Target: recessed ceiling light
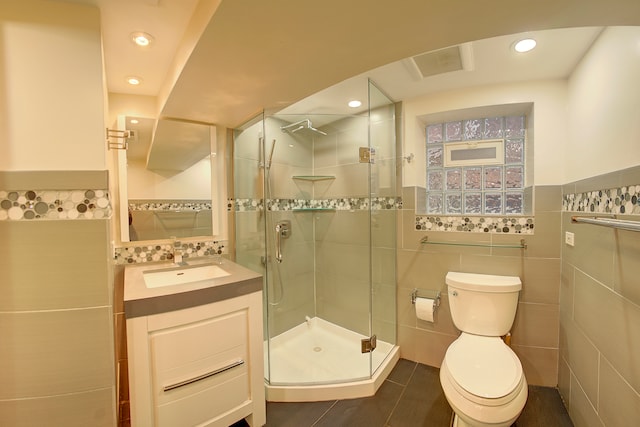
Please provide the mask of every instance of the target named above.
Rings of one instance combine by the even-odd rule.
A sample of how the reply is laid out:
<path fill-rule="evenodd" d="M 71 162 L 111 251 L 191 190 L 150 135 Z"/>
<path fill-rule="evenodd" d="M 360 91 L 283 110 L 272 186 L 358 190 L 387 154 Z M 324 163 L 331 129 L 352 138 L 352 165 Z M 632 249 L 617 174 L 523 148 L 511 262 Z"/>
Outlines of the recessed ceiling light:
<path fill-rule="evenodd" d="M 127 83 L 131 85 L 138 85 L 142 83 L 142 79 L 140 77 L 130 76 L 126 78 Z"/>
<path fill-rule="evenodd" d="M 536 47 L 537 42 L 533 39 L 527 38 L 529 39 L 524 39 L 519 41 L 515 43 L 514 48 L 516 51 L 522 53 L 530 51 Z"/>
<path fill-rule="evenodd" d="M 132 41 L 137 45 L 142 47 L 146 47 L 152 44 L 154 40 L 153 36 L 147 33 L 143 32 L 135 32 L 130 35 Z"/>
<path fill-rule="evenodd" d="M 140 122 L 136 119 L 131 119 L 130 122 L 132 124 L 137 124 Z"/>
<path fill-rule="evenodd" d="M 361 106 L 362 104 L 362 102 L 358 100 L 353 100 L 348 102 L 348 106 L 352 108 L 356 108 Z"/>

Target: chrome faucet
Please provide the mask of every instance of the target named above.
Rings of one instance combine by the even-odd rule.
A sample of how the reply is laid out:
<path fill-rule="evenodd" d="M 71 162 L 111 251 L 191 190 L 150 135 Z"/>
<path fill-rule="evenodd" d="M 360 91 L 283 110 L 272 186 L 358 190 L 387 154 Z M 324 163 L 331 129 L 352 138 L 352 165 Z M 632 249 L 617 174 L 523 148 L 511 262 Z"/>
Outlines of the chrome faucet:
<path fill-rule="evenodd" d="M 182 245 L 180 241 L 174 239 L 173 242 L 173 260 L 176 265 L 181 265 L 179 266 L 187 265 L 187 263 L 183 261 L 183 256 Z"/>

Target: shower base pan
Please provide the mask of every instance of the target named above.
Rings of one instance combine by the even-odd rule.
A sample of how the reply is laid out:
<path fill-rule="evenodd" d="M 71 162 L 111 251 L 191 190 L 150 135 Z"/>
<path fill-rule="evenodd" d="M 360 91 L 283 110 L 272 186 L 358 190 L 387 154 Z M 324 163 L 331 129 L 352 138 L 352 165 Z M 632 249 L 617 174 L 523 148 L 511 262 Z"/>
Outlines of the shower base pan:
<path fill-rule="evenodd" d="M 384 381 L 399 359 L 399 347 L 378 339 L 376 349 L 371 353 L 361 353 L 360 342 L 365 336 L 315 317 L 273 338 L 270 347 L 270 370 L 267 357 L 268 343 L 265 342 L 265 374 L 270 375 L 271 381 L 265 384 L 267 401 L 296 402 L 346 399 L 372 396 Z M 370 378 L 370 356 L 375 375 Z"/>

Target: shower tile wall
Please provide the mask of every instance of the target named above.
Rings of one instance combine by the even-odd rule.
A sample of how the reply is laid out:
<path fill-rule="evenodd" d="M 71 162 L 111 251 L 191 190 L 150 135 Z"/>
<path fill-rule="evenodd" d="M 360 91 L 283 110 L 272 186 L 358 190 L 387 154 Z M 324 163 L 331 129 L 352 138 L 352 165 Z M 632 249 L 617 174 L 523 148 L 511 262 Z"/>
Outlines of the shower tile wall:
<path fill-rule="evenodd" d="M 636 190 L 640 185 L 640 166 L 576 182 L 563 186 L 564 211 L 562 215 L 562 232 L 574 232 L 575 246 L 562 245 L 562 283 L 560 295 L 560 343 L 559 388 L 575 426 L 592 425 L 617 426 L 637 425 L 640 418 L 640 307 L 640 243 L 638 233 L 586 224 L 572 224 L 571 215 L 584 215 L 589 216 L 590 212 L 618 211 L 622 205 L 629 214 L 619 215 L 618 218 L 640 221 L 640 204 Z M 579 198 L 587 203 L 571 203 Z"/>
<path fill-rule="evenodd" d="M 272 152 L 268 181 L 269 219 L 266 230 L 271 261 L 268 265 L 267 272 L 270 286 L 268 291 L 270 304 L 269 313 L 270 336 L 274 336 L 304 322 L 305 316 L 314 317 L 316 313 L 314 293 L 314 215 L 306 212 L 296 213 L 290 210 L 280 210 L 280 203 L 290 199 L 309 200 L 314 198 L 313 187 L 310 183 L 293 180 L 292 176 L 313 175 L 313 146 L 309 131 L 304 131 L 298 134 L 283 133 L 279 127 L 287 123 L 271 118 L 265 121 L 266 147 L 267 158 Z M 280 263 L 275 262 L 275 223 L 284 220 L 291 221 L 291 236 L 282 242 L 284 261 Z"/>
<path fill-rule="evenodd" d="M 512 334 L 512 347 L 521 360 L 528 382 L 532 385 L 556 386 L 557 382 L 559 297 L 560 281 L 560 256 L 561 190 L 560 186 L 536 186 L 535 190 L 535 227 L 533 234 L 453 232 L 416 230 L 416 195 L 424 194 L 424 188 L 404 188 L 401 232 L 398 238 L 398 298 L 397 302 L 398 318 L 398 341 L 400 345 L 401 357 L 440 368 L 446 349 L 459 334 L 451 319 L 444 279 L 447 271 L 457 271 L 520 276 L 523 282 L 523 288 Z M 441 291 L 442 301 L 434 324 L 416 318 L 410 299 L 413 288 Z M 528 249 L 511 249 L 465 246 L 424 245 L 419 242 L 425 235 L 432 241 L 453 241 L 461 243 L 472 243 L 517 244 L 524 237 Z"/>

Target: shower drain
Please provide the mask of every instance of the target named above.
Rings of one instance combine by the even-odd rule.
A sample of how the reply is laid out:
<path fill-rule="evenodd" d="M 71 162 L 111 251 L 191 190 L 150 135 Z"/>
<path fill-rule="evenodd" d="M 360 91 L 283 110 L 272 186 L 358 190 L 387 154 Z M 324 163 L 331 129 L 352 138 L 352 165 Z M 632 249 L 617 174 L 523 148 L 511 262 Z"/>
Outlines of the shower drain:
<path fill-rule="evenodd" d="M 320 352 L 322 351 L 322 347 L 316 346 L 318 347 L 314 347 L 313 350 L 315 352 Z"/>

